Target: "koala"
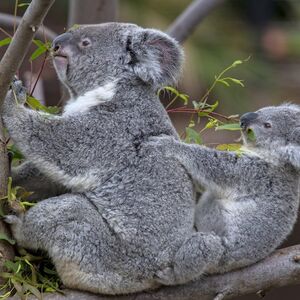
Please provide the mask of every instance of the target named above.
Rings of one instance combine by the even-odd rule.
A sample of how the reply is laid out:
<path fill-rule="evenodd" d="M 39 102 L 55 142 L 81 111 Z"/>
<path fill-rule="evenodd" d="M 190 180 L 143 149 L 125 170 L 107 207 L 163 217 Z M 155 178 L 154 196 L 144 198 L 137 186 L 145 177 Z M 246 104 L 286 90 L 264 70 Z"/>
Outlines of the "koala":
<path fill-rule="evenodd" d="M 154 29 L 144 29 L 134 24 L 106 23 L 98 25 L 85 25 L 74 28 L 56 38 L 53 43 L 53 63 L 59 79 L 69 89 L 70 97 L 61 115 L 50 115 L 31 110 L 24 105 L 26 93 L 20 81 L 15 81 L 5 100 L 3 111 L 3 120 L 11 138 L 26 158 L 26 162 L 12 173 L 18 182 L 36 181 L 35 185 L 46 185 L 45 197 L 25 213 L 6 216 L 6 222 L 11 224 L 13 235 L 19 246 L 34 250 L 40 249 L 46 251 L 52 260 L 65 287 L 105 294 L 124 294 L 155 288 L 163 284 L 184 283 L 202 274 L 210 264 L 220 260 L 223 252 L 223 239 L 212 232 L 195 232 L 194 219 L 196 204 L 194 183 L 189 174 L 179 161 L 166 157 L 159 146 L 149 145 L 148 138 L 164 135 L 177 139 L 177 134 L 157 95 L 157 90 L 164 85 L 173 84 L 179 77 L 183 57 L 183 53 L 177 42 L 166 34 Z M 171 281 L 169 275 L 174 271 L 176 275 Z M 39 196 L 43 189 L 39 188 Z"/>
<path fill-rule="evenodd" d="M 175 159 L 180 162 L 195 182 L 205 190 L 197 203 L 195 221 L 198 234 L 210 235 L 211 241 L 203 253 L 202 258 L 208 265 L 202 269 L 207 274 L 225 272 L 252 264 L 266 257 L 280 245 L 292 230 L 296 221 L 299 201 L 300 155 L 300 106 L 288 104 L 275 107 L 266 107 L 254 112 L 244 114 L 240 120 L 243 142 L 242 155 L 235 152 L 220 151 L 203 146 L 182 143 L 170 136 L 151 138 L 151 143 L 155 146 L 160 146 L 166 156 Z M 215 251 L 221 251 L 221 255 L 211 264 L 209 257 L 203 254 L 212 256 Z M 169 277 L 171 282 L 177 275 L 170 272 Z M 214 248 L 219 243 L 219 249 Z M 174 261 L 174 267 L 178 262 Z"/>

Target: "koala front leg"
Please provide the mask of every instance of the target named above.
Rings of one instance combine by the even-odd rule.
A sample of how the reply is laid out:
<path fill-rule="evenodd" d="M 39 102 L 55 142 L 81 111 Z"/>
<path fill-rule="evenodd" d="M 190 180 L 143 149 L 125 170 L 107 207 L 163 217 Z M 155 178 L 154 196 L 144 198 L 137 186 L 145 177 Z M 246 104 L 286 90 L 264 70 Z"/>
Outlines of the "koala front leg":
<path fill-rule="evenodd" d="M 150 139 L 150 144 L 157 147 L 160 147 L 167 157 L 174 158 L 181 163 L 196 183 L 202 186 L 211 188 L 214 186 L 223 186 L 230 187 L 233 183 L 236 184 L 236 181 L 232 182 L 232 176 L 236 175 L 237 163 L 243 158 L 232 152 L 220 151 L 203 146 L 183 143 L 176 140 L 172 137 L 166 136 L 161 136 Z"/>
<path fill-rule="evenodd" d="M 170 266 L 156 273 L 157 281 L 165 285 L 169 285 L 182 284 L 197 278 L 204 274 L 216 269 L 225 250 L 222 241 L 220 237 L 212 233 L 196 232 L 185 240 L 177 251 Z"/>
<path fill-rule="evenodd" d="M 66 118 L 62 116 L 55 116 L 37 112 L 27 108 L 20 104 L 15 99 L 15 93 L 18 101 L 20 99 L 23 104 L 26 98 L 22 89 L 19 89 L 19 93 L 16 91 L 9 91 L 4 102 L 3 113 L 3 118 L 4 124 L 8 131 L 12 139 L 27 159 L 33 163 L 43 174 L 69 188 L 73 188 L 73 184 L 66 185 L 76 174 L 83 175 L 87 172 L 88 161 L 84 161 L 85 165 L 81 165 L 80 170 L 72 159 L 78 159 L 78 152 L 84 153 L 88 151 L 85 144 L 81 143 L 82 131 L 80 124 L 84 124 L 87 122 L 78 122 L 75 116 Z M 69 146 L 70 140 L 72 136 L 72 146 Z"/>

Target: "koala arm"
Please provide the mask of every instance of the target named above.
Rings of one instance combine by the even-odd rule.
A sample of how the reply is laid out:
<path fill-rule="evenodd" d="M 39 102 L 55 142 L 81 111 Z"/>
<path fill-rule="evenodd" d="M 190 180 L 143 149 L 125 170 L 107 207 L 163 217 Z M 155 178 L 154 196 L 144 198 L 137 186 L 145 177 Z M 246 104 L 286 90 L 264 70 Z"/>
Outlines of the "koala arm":
<path fill-rule="evenodd" d="M 196 183 L 204 187 L 213 185 L 214 184 L 228 187 L 234 184 L 232 177 L 236 175 L 237 171 L 237 164 L 239 160 L 244 159 L 233 152 L 220 151 L 203 146 L 188 144 L 177 141 L 170 137 L 160 137 L 156 138 L 156 143 L 162 146 L 167 156 L 174 158 L 181 163 Z"/>
<path fill-rule="evenodd" d="M 78 167 L 81 156 L 77 153 L 88 151 L 80 142 L 83 134 L 80 135 L 80 125 L 85 123 L 82 120 L 78 121 L 75 116 L 68 116 L 68 117 L 48 115 L 31 110 L 16 102 L 14 98 L 13 94 L 10 90 L 4 102 L 3 111 L 3 118 L 4 124 L 13 140 L 24 155 L 28 159 L 40 170 L 48 177 L 60 182 L 68 187 L 72 187 L 71 184 L 67 185 L 65 183 L 70 181 L 74 176 L 79 175 L 85 176 L 87 171 L 87 166 Z M 75 141 L 76 145 L 68 146 L 70 142 L 70 137 Z M 76 158 L 77 164 L 73 163 Z M 18 97 L 22 98 L 22 95 Z"/>

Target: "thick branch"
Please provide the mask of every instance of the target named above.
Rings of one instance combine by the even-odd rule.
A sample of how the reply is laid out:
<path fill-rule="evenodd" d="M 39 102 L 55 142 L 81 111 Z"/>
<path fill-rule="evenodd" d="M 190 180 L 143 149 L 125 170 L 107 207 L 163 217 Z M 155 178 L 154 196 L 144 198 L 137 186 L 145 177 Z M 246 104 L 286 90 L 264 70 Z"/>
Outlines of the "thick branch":
<path fill-rule="evenodd" d="M 9 46 L 0 63 L 0 105 L 1 105 L 6 94 L 11 81 L 12 81 L 13 77 L 20 66 L 25 56 L 33 38 L 49 9 L 55 1 L 53 0 L 33 0 L 26 11 L 15 34 L 13 39 Z"/>
<path fill-rule="evenodd" d="M 69 7 L 68 28 L 76 24 L 88 24 L 108 22 L 116 21 L 117 17 L 118 4 L 118 0 L 84 0 L 86 1 L 78 0 L 69 0 Z"/>
<path fill-rule="evenodd" d="M 182 286 L 164 287 L 158 290 L 151 292 L 146 292 L 133 295 L 121 296 L 109 296 L 95 295 L 73 291 L 67 291 L 65 297 L 57 294 L 50 294 L 44 297 L 45 300 L 124 300 L 198 300 L 229 299 L 238 296 L 278 287 L 296 284 L 300 284 L 300 245 L 299 245 L 275 251 L 270 257 L 254 265 L 235 271 L 224 274 L 211 276 Z M 16 300 L 18 298 L 11 298 Z"/>
<path fill-rule="evenodd" d="M 21 22 L 22 18 L 17 16 L 9 15 L 11 14 L 0 13 L 0 26 L 9 27 L 13 27 L 15 23 L 18 27 Z M 47 40 L 52 41 L 57 35 L 55 32 L 44 26 L 38 30 L 36 34 L 37 35 L 39 39 L 43 40 L 44 38 L 44 36 Z"/>
<path fill-rule="evenodd" d="M 10 83 L 21 64 L 31 43 L 31 41 L 34 35 L 49 9 L 54 2 L 54 0 L 33 0 L 25 13 L 12 41 L 9 46 L 0 63 L 0 109 L 4 99 L 8 90 Z M 2 121 L 0 118 L 0 198 L 6 196 L 7 192 L 7 182 L 9 170 L 8 158 Z M 0 243 L 0 271 L 2 271 L 3 263 L 6 259 L 11 259 L 13 255 L 13 248 L 9 246 L 6 242 L 2 241 Z M 7 228 L 1 220 L 0 225 L 0 233 L 8 234 Z"/>
<path fill-rule="evenodd" d="M 225 0 L 194 0 L 177 18 L 169 27 L 166 32 L 173 37 L 182 44 L 196 27 L 213 9 Z"/>

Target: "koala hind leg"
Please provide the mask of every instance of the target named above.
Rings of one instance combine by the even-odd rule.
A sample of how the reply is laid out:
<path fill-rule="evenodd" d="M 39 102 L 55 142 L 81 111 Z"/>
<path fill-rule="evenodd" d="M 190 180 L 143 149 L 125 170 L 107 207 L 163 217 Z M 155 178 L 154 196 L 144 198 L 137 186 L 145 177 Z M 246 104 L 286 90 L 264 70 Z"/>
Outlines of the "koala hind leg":
<path fill-rule="evenodd" d="M 197 278 L 215 268 L 219 263 L 225 249 L 224 248 L 221 238 L 213 233 L 195 232 L 183 242 L 177 251 L 170 266 L 156 273 L 157 281 L 165 285 L 182 284 Z"/>

